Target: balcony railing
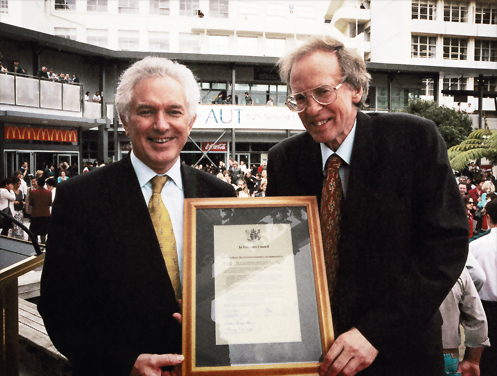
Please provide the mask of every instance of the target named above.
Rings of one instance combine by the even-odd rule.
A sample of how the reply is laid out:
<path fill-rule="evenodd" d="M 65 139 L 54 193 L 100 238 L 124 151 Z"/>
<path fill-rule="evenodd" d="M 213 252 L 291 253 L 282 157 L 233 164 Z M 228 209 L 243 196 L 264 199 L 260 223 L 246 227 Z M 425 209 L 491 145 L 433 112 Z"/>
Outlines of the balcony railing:
<path fill-rule="evenodd" d="M 58 82 L 25 75 L 17 75 L 3 72 L 0 76 L 0 104 L 31 107 L 43 109 L 77 112 L 82 113 L 83 109 L 82 103 L 83 95 L 82 85 Z"/>

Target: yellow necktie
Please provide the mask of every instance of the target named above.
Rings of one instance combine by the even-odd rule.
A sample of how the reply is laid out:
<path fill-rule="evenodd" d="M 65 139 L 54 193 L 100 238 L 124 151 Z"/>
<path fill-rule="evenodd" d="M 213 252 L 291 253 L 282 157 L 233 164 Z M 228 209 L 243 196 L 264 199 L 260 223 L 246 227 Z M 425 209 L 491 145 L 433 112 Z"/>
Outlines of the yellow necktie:
<path fill-rule="evenodd" d="M 178 301 L 181 297 L 181 285 L 176 244 L 171 219 L 167 209 L 162 200 L 161 192 L 168 178 L 167 176 L 156 176 L 151 180 L 153 193 L 149 202 L 148 208 L 166 265 L 167 270 L 173 287 L 175 292 L 175 296 Z"/>

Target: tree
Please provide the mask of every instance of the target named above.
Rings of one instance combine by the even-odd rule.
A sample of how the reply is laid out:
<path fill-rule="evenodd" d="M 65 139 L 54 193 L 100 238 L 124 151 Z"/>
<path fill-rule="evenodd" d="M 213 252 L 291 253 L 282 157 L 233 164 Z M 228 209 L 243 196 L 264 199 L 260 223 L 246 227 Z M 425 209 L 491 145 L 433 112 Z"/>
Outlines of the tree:
<path fill-rule="evenodd" d="M 485 158 L 489 160 L 492 165 L 497 165 L 497 132 L 489 129 L 486 117 L 485 120 L 485 128 L 476 130 L 469 134 L 468 138 L 459 144 L 452 147 L 448 150 L 448 154 L 451 166 L 454 170 L 463 171 L 468 166 L 470 162 L 478 159 Z"/>
<path fill-rule="evenodd" d="M 410 100 L 408 106 L 402 111 L 432 120 L 436 124 L 441 135 L 445 142 L 448 149 L 453 146 L 461 144 L 468 136 L 472 130 L 472 120 L 467 115 L 448 107 L 440 106 L 433 101 L 419 99 L 414 100 Z"/>

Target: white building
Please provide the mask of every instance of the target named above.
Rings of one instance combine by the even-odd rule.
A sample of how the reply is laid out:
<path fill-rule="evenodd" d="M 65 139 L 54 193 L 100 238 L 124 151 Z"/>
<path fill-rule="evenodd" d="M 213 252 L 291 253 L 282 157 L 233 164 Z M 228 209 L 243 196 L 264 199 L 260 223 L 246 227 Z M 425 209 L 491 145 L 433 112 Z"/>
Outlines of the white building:
<path fill-rule="evenodd" d="M 363 54 L 372 77 L 368 111 L 396 111 L 407 105 L 409 99 L 419 97 L 433 99 L 444 105 L 455 106 L 461 101 L 461 108 L 483 109 L 488 118 L 497 114 L 494 98 L 458 97 L 441 94 L 444 89 L 478 90 L 478 76 L 483 78 L 482 92 L 495 96 L 497 92 L 497 1 L 409 0 L 320 0 L 316 1 L 250 0 L 0 0 L 0 59 L 7 68 L 17 58 L 30 75 L 35 75 L 43 65 L 57 72 L 76 73 L 84 87 L 83 92 L 103 91 L 105 105 L 102 111 L 98 105 L 84 102 L 79 113 L 44 108 L 41 90 L 38 108 L 13 100 L 2 102 L 2 95 L 16 98 L 13 92 L 0 94 L 0 131 L 20 123 L 33 127 L 74 127 L 71 117 L 79 117 L 80 141 L 71 147 L 71 161 L 96 158 L 103 159 L 109 154 L 118 159 L 126 146 L 126 139 L 112 124 L 112 103 L 118 75 L 134 61 L 148 55 L 167 57 L 187 65 L 195 72 L 202 90 L 201 114 L 182 155 L 189 163 L 203 156 L 198 148 L 218 141 L 223 145 L 208 153 L 215 160 L 233 156 L 248 163 L 260 163 L 271 145 L 294 133 L 303 130 L 296 116 L 283 107 L 288 88 L 280 80 L 274 66 L 278 58 L 312 35 L 331 35 Z M 4 170 L 26 157 L 19 148 L 30 147 L 30 165 L 36 165 L 40 151 L 28 143 L 4 140 Z M 233 95 L 235 107 L 212 106 L 212 101 L 221 92 Z M 256 106 L 245 107 L 244 92 L 249 92 Z M 100 130 L 97 137 L 84 130 L 96 123 Z M 113 152 L 107 142 L 114 127 Z M 263 107 L 271 96 L 277 106 Z M 58 154 L 64 154 L 64 146 L 59 145 Z M 45 154 L 43 162 L 52 157 Z"/>

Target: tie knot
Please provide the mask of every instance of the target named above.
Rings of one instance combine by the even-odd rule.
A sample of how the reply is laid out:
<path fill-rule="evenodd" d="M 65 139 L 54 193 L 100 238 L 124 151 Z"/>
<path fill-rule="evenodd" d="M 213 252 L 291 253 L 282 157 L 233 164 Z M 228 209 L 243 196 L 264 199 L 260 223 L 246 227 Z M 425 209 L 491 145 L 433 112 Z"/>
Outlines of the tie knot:
<path fill-rule="evenodd" d="M 162 176 L 156 175 L 152 180 L 151 178 L 152 189 L 153 193 L 161 193 L 162 190 L 164 186 L 167 181 L 168 177 L 166 176 Z"/>
<path fill-rule="evenodd" d="M 333 154 L 327 159 L 326 166 L 326 170 L 333 169 L 331 170 L 338 171 L 343 161 L 342 160 L 337 154 Z"/>

